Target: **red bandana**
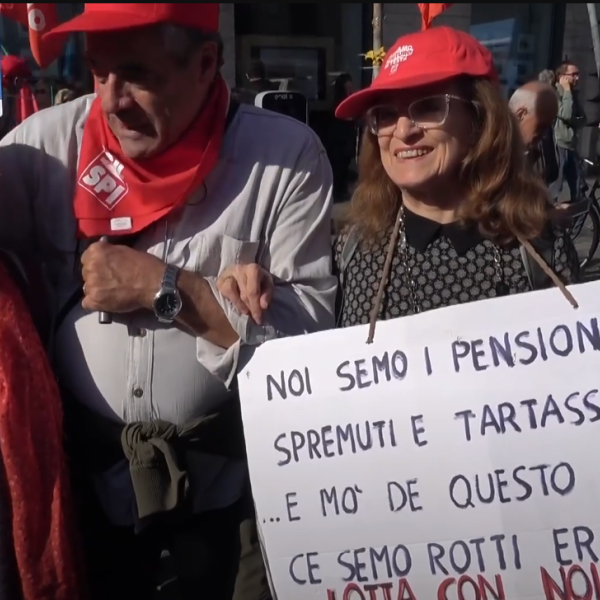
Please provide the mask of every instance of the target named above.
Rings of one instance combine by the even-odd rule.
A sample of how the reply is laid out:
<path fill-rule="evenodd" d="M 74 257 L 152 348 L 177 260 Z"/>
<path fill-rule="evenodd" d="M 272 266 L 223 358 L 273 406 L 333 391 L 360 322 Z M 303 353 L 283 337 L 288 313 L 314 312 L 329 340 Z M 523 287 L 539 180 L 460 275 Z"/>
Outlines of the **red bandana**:
<path fill-rule="evenodd" d="M 228 89 L 223 79 L 218 77 L 205 107 L 185 135 L 174 145 L 163 153 L 153 158 L 137 161 L 130 160 L 122 155 L 119 144 L 109 128 L 102 112 L 99 98 L 94 100 L 84 129 L 74 201 L 74 209 L 80 237 L 86 238 L 107 235 L 133 234 L 139 232 L 160 219 L 185 201 L 193 191 L 199 187 L 216 165 L 220 152 L 226 123 Z"/>

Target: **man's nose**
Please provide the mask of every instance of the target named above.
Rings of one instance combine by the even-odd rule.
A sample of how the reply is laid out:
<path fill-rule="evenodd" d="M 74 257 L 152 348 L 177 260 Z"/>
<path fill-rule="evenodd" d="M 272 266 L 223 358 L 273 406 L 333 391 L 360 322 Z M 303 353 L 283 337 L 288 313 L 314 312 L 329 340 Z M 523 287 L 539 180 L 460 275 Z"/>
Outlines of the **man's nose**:
<path fill-rule="evenodd" d="M 98 93 L 100 97 L 103 111 L 108 114 L 112 114 L 130 108 L 133 103 L 133 100 L 129 92 L 129 85 L 114 74 L 110 74 L 104 82 L 98 85 Z"/>
<path fill-rule="evenodd" d="M 415 124 L 413 120 L 406 116 L 402 116 L 398 119 L 394 133 L 395 137 L 404 141 L 418 134 L 422 131 Z"/>

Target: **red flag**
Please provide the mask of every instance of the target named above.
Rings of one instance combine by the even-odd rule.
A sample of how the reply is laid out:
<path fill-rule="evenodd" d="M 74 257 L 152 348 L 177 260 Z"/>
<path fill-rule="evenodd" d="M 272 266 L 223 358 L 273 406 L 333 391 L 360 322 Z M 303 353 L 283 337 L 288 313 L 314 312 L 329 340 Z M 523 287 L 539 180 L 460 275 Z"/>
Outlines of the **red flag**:
<path fill-rule="evenodd" d="M 429 29 L 434 18 L 438 16 L 450 7 L 452 6 L 452 3 L 419 3 L 418 6 L 422 16 L 422 30 Z"/>
<path fill-rule="evenodd" d="M 0 3 L 0 14 L 3 16 L 15 21 L 19 23 L 25 27 L 28 27 L 27 8 L 27 3 Z"/>
<path fill-rule="evenodd" d="M 45 68 L 61 54 L 63 44 L 68 36 L 55 36 L 49 40 L 43 42 L 43 36 L 58 24 L 57 12 L 55 3 L 0 3 L 0 14 L 18 22 L 29 29 L 30 46 L 34 58 L 41 68 Z"/>
<path fill-rule="evenodd" d="M 27 82 L 22 82 L 18 94 L 17 103 L 15 109 L 15 118 L 17 125 L 39 110 L 36 100 L 31 87 Z"/>

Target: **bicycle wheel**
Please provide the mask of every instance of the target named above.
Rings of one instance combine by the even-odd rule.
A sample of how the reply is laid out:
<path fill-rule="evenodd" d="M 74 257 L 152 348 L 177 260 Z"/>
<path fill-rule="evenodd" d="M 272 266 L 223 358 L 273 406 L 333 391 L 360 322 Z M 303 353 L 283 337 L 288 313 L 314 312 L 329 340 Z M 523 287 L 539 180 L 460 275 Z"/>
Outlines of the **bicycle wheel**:
<path fill-rule="evenodd" d="M 576 245 L 578 253 L 580 257 L 580 267 L 583 269 L 588 267 L 596 252 L 600 244 L 600 212 L 596 202 L 592 202 L 587 216 L 576 239 L 574 241 Z"/>

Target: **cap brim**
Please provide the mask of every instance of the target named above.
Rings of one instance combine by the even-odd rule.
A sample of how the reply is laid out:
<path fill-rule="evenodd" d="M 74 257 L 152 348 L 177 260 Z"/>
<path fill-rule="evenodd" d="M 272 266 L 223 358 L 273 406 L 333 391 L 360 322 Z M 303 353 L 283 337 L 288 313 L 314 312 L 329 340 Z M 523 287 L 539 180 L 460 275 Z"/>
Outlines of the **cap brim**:
<path fill-rule="evenodd" d="M 62 24 L 54 28 L 44 35 L 44 39 L 57 35 L 79 32 L 105 32 L 122 30 L 150 25 L 147 16 L 142 16 L 124 13 L 122 11 L 106 12 L 85 12 Z"/>
<path fill-rule="evenodd" d="M 354 93 L 339 104 L 335 113 L 336 118 L 345 120 L 362 118 L 368 110 L 370 108 L 378 103 L 380 98 L 387 93 L 394 91 L 400 91 L 414 88 L 441 82 L 460 76 L 462 73 L 450 72 L 447 71 L 434 73 L 430 72 L 415 75 L 411 77 L 403 79 L 402 82 L 391 82 L 381 85 L 377 85 L 377 80 L 368 88 Z M 486 77 L 491 78 L 488 73 Z M 485 77 L 483 73 L 481 76 Z"/>

